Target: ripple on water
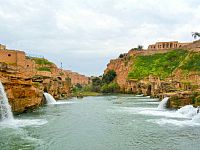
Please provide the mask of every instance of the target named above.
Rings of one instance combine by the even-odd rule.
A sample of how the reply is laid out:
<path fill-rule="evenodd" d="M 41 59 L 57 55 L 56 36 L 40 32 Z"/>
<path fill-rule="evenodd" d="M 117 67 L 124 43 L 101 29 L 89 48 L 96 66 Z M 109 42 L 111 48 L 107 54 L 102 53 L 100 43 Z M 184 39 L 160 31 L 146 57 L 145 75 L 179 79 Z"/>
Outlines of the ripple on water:
<path fill-rule="evenodd" d="M 44 144 L 43 140 L 42 140 L 30 135 L 30 133 L 26 130 L 22 128 L 18 128 L 16 125 L 10 126 L 9 126 L 5 124 L 4 125 L 3 127 L 1 122 L 0 130 L 1 128 L 0 133 L 1 133 L 0 140 L 1 150 L 16 149 L 34 149 L 38 147 L 39 146 Z"/>
<path fill-rule="evenodd" d="M 43 125 L 47 123 L 47 120 L 43 119 L 15 119 L 13 120 L 8 120 L 1 122 L 0 123 L 0 127 L 3 128 L 16 128 L 30 126 L 35 127 Z"/>

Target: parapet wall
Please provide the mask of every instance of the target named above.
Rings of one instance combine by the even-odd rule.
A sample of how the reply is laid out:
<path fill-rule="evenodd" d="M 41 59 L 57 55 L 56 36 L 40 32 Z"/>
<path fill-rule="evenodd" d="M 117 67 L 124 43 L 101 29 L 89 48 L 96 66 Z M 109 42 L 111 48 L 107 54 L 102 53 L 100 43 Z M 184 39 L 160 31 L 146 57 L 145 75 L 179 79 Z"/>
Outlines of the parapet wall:
<path fill-rule="evenodd" d="M 9 64 L 12 65 L 21 66 L 25 66 L 25 52 L 20 51 L 8 50 L 0 50 L 0 62 L 4 62 Z"/>
<path fill-rule="evenodd" d="M 171 49 L 175 49 L 180 48 L 189 44 L 192 44 L 190 43 L 180 43 L 177 41 L 172 41 L 170 42 L 156 42 L 156 44 L 153 44 L 148 46 L 148 50 L 160 50 Z"/>

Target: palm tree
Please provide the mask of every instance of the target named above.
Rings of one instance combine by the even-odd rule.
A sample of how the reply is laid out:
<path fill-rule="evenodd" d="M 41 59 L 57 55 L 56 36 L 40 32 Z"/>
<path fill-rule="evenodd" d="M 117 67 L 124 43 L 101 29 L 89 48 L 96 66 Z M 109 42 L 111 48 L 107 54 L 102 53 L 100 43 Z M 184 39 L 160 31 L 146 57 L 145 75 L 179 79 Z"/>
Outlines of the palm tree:
<path fill-rule="evenodd" d="M 197 37 L 200 37 L 200 33 L 198 32 L 192 32 L 192 36 L 194 37 L 195 40 Z"/>

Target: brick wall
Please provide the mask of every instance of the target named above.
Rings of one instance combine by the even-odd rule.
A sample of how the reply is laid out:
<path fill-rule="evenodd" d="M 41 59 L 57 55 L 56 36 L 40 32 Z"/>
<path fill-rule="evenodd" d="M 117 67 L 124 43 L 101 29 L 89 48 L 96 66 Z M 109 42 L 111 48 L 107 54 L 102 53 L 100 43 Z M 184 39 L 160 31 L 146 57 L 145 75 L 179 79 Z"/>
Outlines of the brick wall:
<path fill-rule="evenodd" d="M 17 65 L 17 55 L 16 51 L 6 50 L 0 50 L 0 62 L 3 62 L 14 65 Z"/>

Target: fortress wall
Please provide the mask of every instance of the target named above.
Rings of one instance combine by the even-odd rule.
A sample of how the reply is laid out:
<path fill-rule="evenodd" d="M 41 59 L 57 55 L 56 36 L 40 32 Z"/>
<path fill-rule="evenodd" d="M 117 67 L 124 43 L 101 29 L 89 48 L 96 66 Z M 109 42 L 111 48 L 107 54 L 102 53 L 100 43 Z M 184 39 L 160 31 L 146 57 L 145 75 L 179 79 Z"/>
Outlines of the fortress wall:
<path fill-rule="evenodd" d="M 0 62 L 4 62 L 12 65 L 17 65 L 17 52 L 16 51 L 8 50 L 0 50 Z"/>
<path fill-rule="evenodd" d="M 25 53 L 26 52 L 20 51 L 16 51 L 16 61 L 18 66 L 26 67 L 25 66 L 26 62 Z"/>
<path fill-rule="evenodd" d="M 36 66 L 34 61 L 29 59 L 26 59 L 25 62 L 25 70 L 27 71 L 31 71 L 31 72 L 35 71 Z"/>

